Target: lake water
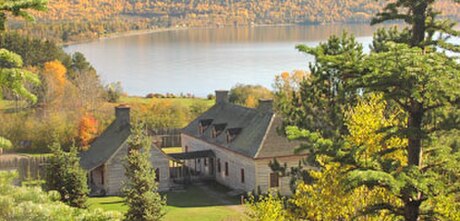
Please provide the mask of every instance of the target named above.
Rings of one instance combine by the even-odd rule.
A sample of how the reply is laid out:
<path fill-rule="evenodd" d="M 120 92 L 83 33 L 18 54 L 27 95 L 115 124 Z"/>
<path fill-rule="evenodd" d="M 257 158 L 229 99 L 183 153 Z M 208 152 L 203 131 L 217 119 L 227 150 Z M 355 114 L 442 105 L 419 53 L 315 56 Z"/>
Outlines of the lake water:
<path fill-rule="evenodd" d="M 69 46 L 64 49 L 68 52 L 82 52 L 96 69 L 101 76 L 104 83 L 120 81 L 127 94 L 144 96 L 148 93 L 189 93 L 203 97 L 217 89 L 229 89 L 237 83 L 252 84 L 258 84 L 271 88 L 275 75 L 285 71 L 291 71 L 299 69 L 307 70 L 312 57 L 298 52 L 294 46 L 298 44 L 306 44 L 312 46 L 324 41 L 332 34 L 341 34 L 344 30 L 355 35 L 359 41 L 368 46 L 372 39 L 372 33 L 378 28 L 363 25 L 333 25 L 311 26 L 275 26 L 240 28 L 202 29 L 180 30 L 154 33 L 101 40 L 88 43 Z"/>

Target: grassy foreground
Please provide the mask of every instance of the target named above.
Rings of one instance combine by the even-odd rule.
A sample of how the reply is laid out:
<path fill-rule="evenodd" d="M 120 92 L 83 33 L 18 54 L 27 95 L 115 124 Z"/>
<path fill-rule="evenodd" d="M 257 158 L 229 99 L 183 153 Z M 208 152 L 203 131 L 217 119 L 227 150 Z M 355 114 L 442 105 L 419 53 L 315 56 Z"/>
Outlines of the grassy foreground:
<path fill-rule="evenodd" d="M 164 218 L 165 221 L 178 221 L 182 220 L 193 221 L 219 221 L 223 220 L 227 221 L 234 220 L 244 220 L 243 206 L 239 205 L 238 199 L 225 196 L 218 192 L 223 191 L 222 187 L 213 185 L 204 187 L 193 185 L 187 188 L 183 191 L 171 192 L 166 193 L 167 201 L 166 214 Z M 112 210 L 124 213 L 128 210 L 127 206 L 123 204 L 123 199 L 120 197 L 93 197 L 88 200 L 90 208 L 101 208 L 105 210 Z"/>

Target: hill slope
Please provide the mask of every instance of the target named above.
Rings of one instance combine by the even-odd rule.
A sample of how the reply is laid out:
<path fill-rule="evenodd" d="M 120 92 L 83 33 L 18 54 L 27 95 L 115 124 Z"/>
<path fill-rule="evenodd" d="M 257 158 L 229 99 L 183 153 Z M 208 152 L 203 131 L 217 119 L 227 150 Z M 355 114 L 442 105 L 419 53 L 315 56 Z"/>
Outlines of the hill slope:
<path fill-rule="evenodd" d="M 261 0 L 257 1 L 249 0 L 50 0 L 48 12 L 37 13 L 38 24 L 13 23 L 13 28 L 36 35 L 62 41 L 72 41 L 96 38 L 108 33 L 124 32 L 132 30 L 155 29 L 161 27 L 197 27 L 242 26 L 256 24 L 271 24 L 304 23 L 315 24 L 341 22 L 367 22 L 381 9 L 385 2 L 372 0 Z M 460 19 L 460 4 L 456 4 L 449 0 L 443 0 L 438 3 L 437 7 L 443 11 L 443 15 L 457 19 Z"/>

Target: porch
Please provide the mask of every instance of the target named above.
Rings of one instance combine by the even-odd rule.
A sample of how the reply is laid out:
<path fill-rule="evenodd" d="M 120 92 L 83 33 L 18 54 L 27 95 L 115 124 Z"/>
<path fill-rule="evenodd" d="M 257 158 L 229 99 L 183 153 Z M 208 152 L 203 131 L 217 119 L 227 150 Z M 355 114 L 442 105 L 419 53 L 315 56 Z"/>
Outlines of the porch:
<path fill-rule="evenodd" d="M 215 179 L 215 153 L 211 150 L 206 150 L 202 151 L 195 151 L 191 152 L 173 153 L 167 155 L 172 159 L 170 165 L 170 180 L 175 184 L 190 184 L 195 182 L 206 181 Z"/>

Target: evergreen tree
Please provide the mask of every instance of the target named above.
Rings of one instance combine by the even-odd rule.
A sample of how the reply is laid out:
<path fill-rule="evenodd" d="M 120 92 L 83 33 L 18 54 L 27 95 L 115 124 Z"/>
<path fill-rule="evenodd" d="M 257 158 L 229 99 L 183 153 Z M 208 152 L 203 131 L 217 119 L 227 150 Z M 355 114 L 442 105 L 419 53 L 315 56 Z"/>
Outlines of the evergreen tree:
<path fill-rule="evenodd" d="M 161 220 L 164 215 L 165 199 L 158 192 L 158 184 L 155 180 L 156 175 L 150 160 L 151 157 L 150 150 L 152 143 L 145 131 L 142 123 L 132 127 L 132 133 L 128 141 L 128 155 L 126 159 L 125 166 L 127 180 L 124 184 L 123 192 L 125 196 L 125 202 L 129 207 L 128 211 L 126 214 L 125 219 L 129 221 L 154 221 Z"/>
<path fill-rule="evenodd" d="M 403 143 L 387 150 L 377 151 L 363 162 L 366 150 L 374 147 L 354 144 L 344 139 L 350 135 L 350 128 L 331 135 L 329 127 L 310 128 L 304 126 L 300 137 L 306 141 L 302 148 L 310 149 L 312 162 L 318 161 L 319 156 L 328 155 L 325 161 L 341 163 L 350 167 L 342 176 L 347 176 L 347 188 L 353 189 L 365 186 L 371 189 L 383 188 L 401 200 L 402 204 L 380 203 L 368 206 L 361 212 L 374 214 L 379 211 L 389 211 L 394 215 L 403 217 L 407 220 L 418 220 L 422 218 L 431 218 L 446 219 L 455 213 L 439 212 L 443 211 L 459 211 L 453 209 L 447 210 L 443 207 L 440 199 L 449 200 L 452 205 L 458 205 L 460 171 L 451 162 L 459 162 L 460 156 L 456 143 L 439 145 L 436 141 L 458 129 L 459 116 L 460 76 L 460 66 L 456 60 L 429 47 L 423 49 L 405 44 L 387 43 L 383 51 L 372 53 L 350 63 L 344 62 L 348 58 L 342 54 L 315 53 L 317 63 L 324 61 L 329 66 L 339 70 L 338 78 L 351 86 L 342 88 L 342 94 L 382 93 L 384 101 L 388 103 L 389 110 L 397 109 L 401 111 L 399 116 L 401 124 L 384 126 L 379 130 L 386 139 L 407 139 L 407 143 Z M 388 155 L 401 150 L 403 147 L 405 160 L 388 158 Z M 330 124 L 340 129 L 345 119 L 341 117 L 336 123 Z M 309 52 L 322 52 L 325 46 L 321 45 L 316 48 L 308 49 Z M 324 106 L 336 105 L 335 100 L 326 100 Z M 310 102 L 308 107 L 317 107 L 323 104 L 316 102 Z M 298 175 L 308 182 L 311 177 Z M 311 84 L 312 87 L 323 88 L 320 84 Z"/>
<path fill-rule="evenodd" d="M 0 2 L 0 31 L 4 31 L 6 27 L 7 14 L 9 13 L 13 15 L 14 16 L 18 16 L 30 21 L 34 21 L 34 17 L 31 14 L 23 10 L 31 9 L 39 11 L 43 11 L 47 9 L 46 8 L 47 0 L 23 0 L 19 1 L 15 0 L 5 0 Z"/>
<path fill-rule="evenodd" d="M 86 172 L 80 167 L 77 147 L 73 146 L 71 147 L 69 152 L 63 151 L 59 143 L 56 142 L 49 147 L 52 151 L 53 155 L 50 160 L 47 169 L 47 190 L 54 190 L 60 193 L 62 202 L 74 207 L 85 208 L 86 206 L 86 202 L 89 191 L 87 184 Z"/>
<path fill-rule="evenodd" d="M 388 40 L 398 39 L 400 40 L 404 39 L 404 42 L 412 47 L 418 47 L 423 48 L 435 45 L 443 47 L 450 50 L 460 51 L 459 47 L 446 41 L 449 37 L 458 35 L 459 33 L 453 29 L 455 22 L 453 22 L 448 19 L 438 19 L 437 17 L 441 13 L 435 10 L 434 6 L 437 1 L 435 0 L 397 0 L 389 2 L 382 12 L 378 13 L 376 17 L 372 20 L 371 24 L 375 24 L 393 20 L 401 20 L 408 24 L 410 28 L 405 28 L 401 33 L 394 35 L 387 37 L 396 37 L 394 38 L 388 38 Z M 452 0 L 455 2 L 460 2 L 459 0 Z"/>
<path fill-rule="evenodd" d="M 433 7 L 435 0 L 398 0 L 388 4 L 383 11 L 373 20 L 373 24 L 400 18 L 410 26 L 400 32 L 395 28 L 388 30 L 379 30 L 374 36 L 371 55 L 361 56 L 361 51 L 350 47 L 343 43 L 335 44 L 337 38 L 333 37 L 326 43 L 314 48 L 298 46 L 300 50 L 315 56 L 316 61 L 311 66 L 313 78 L 300 92 L 308 95 L 297 100 L 304 105 L 293 102 L 286 106 L 296 111 L 287 114 L 290 123 L 306 129 L 303 136 L 307 142 L 303 147 L 308 147 L 312 153 L 310 158 L 314 161 L 317 156 L 325 154 L 333 161 L 353 165 L 355 169 L 348 173 L 348 187 L 353 189 L 364 185 L 371 188 L 383 187 L 399 197 L 404 205 L 380 204 L 367 207 L 367 213 L 385 209 L 408 220 L 418 220 L 422 217 L 434 217 L 447 220 L 453 216 L 439 212 L 440 199 L 450 199 L 451 204 L 458 205 L 458 182 L 460 173 L 449 162 L 458 162 L 459 156 L 455 143 L 440 145 L 436 141 L 458 129 L 459 113 L 459 64 L 456 60 L 436 51 L 441 48 L 456 52 L 460 51 L 458 46 L 447 42 L 448 37 L 457 36 L 458 32 L 453 30 L 454 22 L 436 19 L 438 14 Z M 399 138 L 408 140 L 404 147 L 407 165 L 400 166 L 402 161 L 386 159 L 386 155 L 395 152 L 398 148 L 374 154 L 371 161 L 364 164 L 360 161 L 363 146 L 350 145 L 344 138 L 349 134 L 349 128 L 343 125 L 343 108 L 333 111 L 323 111 L 324 115 L 334 113 L 336 121 L 331 121 L 331 127 L 314 127 L 314 119 L 321 115 L 317 110 L 343 105 L 347 106 L 346 100 L 354 104 L 353 96 L 375 92 L 383 93 L 383 99 L 388 102 L 389 107 L 395 107 L 403 110 L 401 117 L 406 123 L 401 125 L 381 128 L 382 133 L 388 139 Z M 344 100 L 322 98 L 331 97 L 315 91 L 331 91 L 336 88 L 336 93 L 351 96 Z M 323 85 L 315 80 L 315 76 L 324 75 L 333 81 Z M 350 49 L 349 53 L 330 53 L 330 48 L 337 48 L 343 51 Z M 292 114 L 302 112 L 292 120 Z M 331 133 L 331 129 L 335 129 L 339 133 Z M 309 94 L 315 94 L 318 98 L 313 98 Z"/>

